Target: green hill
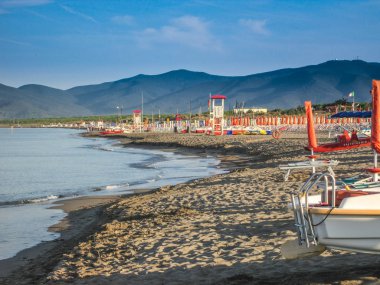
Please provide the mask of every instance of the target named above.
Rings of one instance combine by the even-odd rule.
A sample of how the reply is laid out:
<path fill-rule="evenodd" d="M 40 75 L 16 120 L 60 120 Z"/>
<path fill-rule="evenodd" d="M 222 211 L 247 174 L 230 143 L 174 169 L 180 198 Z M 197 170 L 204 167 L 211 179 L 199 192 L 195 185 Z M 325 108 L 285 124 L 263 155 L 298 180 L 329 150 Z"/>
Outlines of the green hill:
<path fill-rule="evenodd" d="M 60 117 L 65 116 L 79 116 L 117 113 L 116 106 L 123 106 L 123 113 L 129 113 L 133 110 L 141 108 L 142 94 L 144 99 L 144 113 L 160 113 L 189 112 L 191 100 L 192 112 L 197 112 L 201 106 L 203 111 L 207 111 L 207 102 L 209 94 L 222 94 L 227 96 L 227 109 L 234 106 L 236 101 L 245 103 L 245 106 L 259 106 L 271 109 L 278 108 L 290 108 L 302 105 L 306 99 L 318 104 L 332 102 L 355 90 L 355 101 L 370 101 L 369 91 L 372 79 L 380 79 L 380 63 L 370 63 L 358 60 L 348 61 L 341 61 L 337 60 L 299 68 L 285 69 L 245 76 L 221 76 L 185 70 L 178 70 L 156 75 L 140 75 L 111 82 L 77 87 L 66 90 L 61 90 L 39 85 L 27 85 L 15 88 L 0 84 L 0 118 Z"/>

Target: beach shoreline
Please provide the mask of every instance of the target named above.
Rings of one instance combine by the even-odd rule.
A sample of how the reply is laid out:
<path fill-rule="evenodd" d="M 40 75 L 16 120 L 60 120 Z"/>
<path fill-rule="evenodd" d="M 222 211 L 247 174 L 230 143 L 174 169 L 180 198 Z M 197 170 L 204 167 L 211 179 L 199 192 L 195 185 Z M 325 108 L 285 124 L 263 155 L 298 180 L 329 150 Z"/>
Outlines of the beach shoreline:
<path fill-rule="evenodd" d="M 288 182 L 283 181 L 283 173 L 277 167 L 280 163 L 305 160 L 303 148 L 307 139 L 304 135 L 290 134 L 287 138 L 277 141 L 269 138 L 251 137 L 218 137 L 176 136 L 137 134 L 117 138 L 124 145 L 168 149 L 181 147 L 181 151 L 208 154 L 215 153 L 228 158 L 220 163 L 229 166 L 230 172 L 171 186 L 165 186 L 143 195 L 135 195 L 83 211 L 92 212 L 92 218 L 98 214 L 101 218 L 86 230 L 82 230 L 80 238 L 74 239 L 61 251 L 51 242 L 51 247 L 56 250 L 54 262 L 49 265 L 42 263 L 50 258 L 49 250 L 39 259 L 30 260 L 22 266 L 23 275 L 12 274 L 0 280 L 5 284 L 29 284 L 33 282 L 52 284 L 184 284 L 329 284 L 333 282 L 340 284 L 368 284 L 379 281 L 378 266 L 380 262 L 380 256 L 333 251 L 327 251 L 321 255 L 310 259 L 289 261 L 282 259 L 279 248 L 285 241 L 295 238 L 292 215 L 287 208 L 290 192 L 295 190 L 307 178 L 309 173 L 300 171 L 292 173 Z M 371 159 L 371 151 L 362 149 L 340 154 L 332 154 L 327 157 L 343 162 L 335 169 L 338 176 L 349 171 L 353 173 L 360 172 Z M 81 210 L 72 212 L 71 220 L 75 222 L 75 213 L 80 214 Z M 212 146 L 203 148 L 205 141 Z"/>
<path fill-rule="evenodd" d="M 27 276 L 33 276 L 25 283 L 32 282 L 37 282 L 45 277 L 56 261 L 58 256 L 62 255 L 67 249 L 80 240 L 88 236 L 107 220 L 103 213 L 105 208 L 111 204 L 121 199 L 141 195 L 152 193 L 161 188 L 153 188 L 151 189 L 131 189 L 132 194 L 93 196 L 89 195 L 71 198 L 60 199 L 52 203 L 51 209 L 62 209 L 67 215 L 60 222 L 49 227 L 49 231 L 56 232 L 61 234 L 60 238 L 50 241 L 44 241 L 32 247 L 23 250 L 19 252 L 14 256 L 6 259 L 0 260 L 0 284 L 12 284 L 14 280 L 14 275 L 20 276 L 19 270 L 23 268 L 36 273 L 35 274 L 28 272 Z M 170 152 L 182 155 L 193 155 L 202 157 L 206 155 L 205 151 L 200 149 L 183 147 L 160 146 L 145 144 L 127 144 L 120 142 L 123 147 L 127 147 L 145 149 L 153 149 L 166 152 Z M 218 168 L 222 168 L 228 170 L 238 164 L 238 156 L 227 156 L 222 161 L 223 165 L 218 165 Z M 207 155 L 218 156 L 217 151 L 212 153 L 208 153 Z M 74 228 L 72 224 L 79 225 L 79 228 Z M 37 260 L 43 258 L 43 263 Z M 100 221 L 94 221 L 100 217 Z M 111 137 L 110 139 L 117 141 Z"/>
<path fill-rule="evenodd" d="M 80 240 L 90 234 L 99 226 L 104 222 L 104 217 L 101 215 L 103 207 L 121 198 L 116 196 L 94 197 L 86 196 L 53 202 L 51 208 L 60 209 L 67 213 L 67 216 L 57 224 L 49 227 L 49 231 L 61 233 L 60 238 L 46 242 L 42 242 L 30 248 L 25 249 L 18 253 L 13 257 L 6 259 L 0 261 L 0 283 L 12 284 L 15 275 L 22 275 L 18 270 L 29 271 L 27 275 L 31 278 L 29 282 L 36 282 L 43 276 L 49 272 L 54 266 L 57 261 L 57 257 L 66 251 Z"/>

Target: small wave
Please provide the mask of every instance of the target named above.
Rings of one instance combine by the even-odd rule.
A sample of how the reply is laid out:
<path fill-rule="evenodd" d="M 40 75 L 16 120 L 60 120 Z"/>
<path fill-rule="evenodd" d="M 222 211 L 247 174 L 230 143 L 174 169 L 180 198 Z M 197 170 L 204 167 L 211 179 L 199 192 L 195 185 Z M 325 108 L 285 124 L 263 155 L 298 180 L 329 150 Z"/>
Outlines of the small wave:
<path fill-rule="evenodd" d="M 99 150 L 108 151 L 109 152 L 113 152 L 114 150 L 115 149 L 104 147 L 100 147 Z"/>
<path fill-rule="evenodd" d="M 141 169 L 157 169 L 159 166 L 159 164 L 165 162 L 169 160 L 163 155 L 154 154 L 154 155 L 140 162 L 136 163 L 131 163 L 128 165 L 132 168 Z"/>
<path fill-rule="evenodd" d="M 89 145 L 85 145 L 80 148 L 85 148 L 98 150 L 112 152 L 114 151 L 114 147 L 113 149 L 112 146 L 105 145 L 99 144 L 93 145 L 87 144 Z"/>
<path fill-rule="evenodd" d="M 94 149 L 103 151 L 112 152 L 114 151 L 114 149 L 109 147 L 103 146 L 95 146 Z"/>
<path fill-rule="evenodd" d="M 130 186 L 130 184 L 128 183 L 124 183 L 126 184 L 112 185 L 108 185 L 103 188 L 105 190 L 113 190 L 117 189 L 126 188 Z"/>
<path fill-rule="evenodd" d="M 140 162 L 138 163 L 131 163 L 130 162 L 129 167 L 137 169 L 147 169 L 156 168 L 152 166 L 152 164 L 144 162 Z"/>
<path fill-rule="evenodd" d="M 105 185 L 105 190 L 112 190 L 116 189 L 120 187 L 119 185 L 107 185 L 106 187 Z"/>
<path fill-rule="evenodd" d="M 12 201 L 0 202 L 0 206 L 4 206 L 19 205 L 26 204 L 39 203 L 58 199 L 66 197 L 62 195 L 49 195 L 45 197 L 41 197 L 30 199 L 16 200 Z"/>
<path fill-rule="evenodd" d="M 58 199 L 61 198 L 59 195 L 49 195 L 49 196 L 42 198 L 33 199 L 29 200 L 31 204 L 32 203 L 38 203 L 47 201 L 52 200 Z"/>

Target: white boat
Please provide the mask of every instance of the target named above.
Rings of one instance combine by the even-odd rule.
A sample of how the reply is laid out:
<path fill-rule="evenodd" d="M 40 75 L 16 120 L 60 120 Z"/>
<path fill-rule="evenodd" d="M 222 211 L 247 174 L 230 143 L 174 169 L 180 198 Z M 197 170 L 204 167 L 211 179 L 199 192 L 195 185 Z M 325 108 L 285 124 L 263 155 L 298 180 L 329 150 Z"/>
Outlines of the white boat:
<path fill-rule="evenodd" d="M 335 179 L 330 173 L 316 173 L 306 182 L 297 195 L 292 195 L 292 204 L 295 216 L 297 231 L 300 245 L 305 245 L 309 247 L 313 245 L 321 245 L 332 248 L 342 249 L 359 252 L 376 253 L 380 254 L 380 191 L 373 191 L 358 190 L 352 191 L 348 190 L 336 189 L 335 184 Z M 331 186 L 327 188 L 319 195 L 315 195 L 309 196 L 309 191 L 322 180 L 330 180 Z"/>
<path fill-rule="evenodd" d="M 309 248 L 320 245 L 331 248 L 342 249 L 357 252 L 375 253 L 380 255 L 380 189 L 377 176 L 380 172 L 380 168 L 377 167 L 377 155 L 380 150 L 380 81 L 374 81 L 372 91 L 373 101 L 372 124 L 372 131 L 371 144 L 374 151 L 374 167 L 369 171 L 374 175 L 372 180 L 366 188 L 363 183 L 354 185 L 350 187 L 337 187 L 334 175 L 327 173 L 314 173 L 302 187 L 298 193 L 292 194 L 291 198 L 298 238 L 299 245 Z M 308 195 L 312 190 L 320 184 L 320 182 L 324 182 L 324 187 L 320 195 Z"/>
<path fill-rule="evenodd" d="M 368 194 L 362 196 L 350 197 L 344 198 L 340 205 L 336 208 L 326 207 L 314 207 L 309 210 L 313 224 L 315 233 L 319 243 L 328 247 L 360 252 L 376 253 L 380 254 L 380 193 L 368 192 Z"/>

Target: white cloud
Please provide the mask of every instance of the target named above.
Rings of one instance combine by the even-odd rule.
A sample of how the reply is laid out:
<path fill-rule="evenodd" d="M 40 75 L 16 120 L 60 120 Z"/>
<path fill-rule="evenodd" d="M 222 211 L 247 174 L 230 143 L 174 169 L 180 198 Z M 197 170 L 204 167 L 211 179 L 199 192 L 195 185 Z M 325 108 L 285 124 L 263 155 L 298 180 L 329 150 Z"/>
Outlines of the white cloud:
<path fill-rule="evenodd" d="M 0 15 L 9 13 L 12 8 L 18 8 L 35 6 L 44 5 L 48 4 L 52 2 L 52 0 L 4 0 L 0 0 Z"/>
<path fill-rule="evenodd" d="M 111 21 L 117 24 L 126 25 L 132 25 L 134 22 L 134 17 L 129 15 L 124 15 L 122 16 L 116 16 L 112 17 Z"/>
<path fill-rule="evenodd" d="M 28 12 L 29 13 L 37 17 L 45 20 L 51 21 L 53 20 L 49 17 L 45 15 L 41 14 L 29 9 Z"/>
<path fill-rule="evenodd" d="M 266 20 L 260 20 L 246 19 L 242 19 L 239 21 L 240 25 L 247 27 L 248 29 L 254 33 L 258 34 L 267 35 L 270 33 L 267 29 L 266 24 Z"/>
<path fill-rule="evenodd" d="M 21 46 L 33 46 L 30 43 L 17 41 L 8 39 L 0 38 L 0 42 L 10 43 L 11 44 Z"/>
<path fill-rule="evenodd" d="M 0 1 L 0 6 L 5 7 L 22 7 L 35 6 L 44 5 L 48 4 L 52 2 L 52 0 L 8 0 L 4 1 Z"/>
<path fill-rule="evenodd" d="M 97 22 L 94 18 L 90 16 L 75 10 L 69 7 L 64 5 L 60 5 L 61 8 L 65 10 L 65 11 L 69 13 L 80 17 L 88 21 L 94 22 L 95 23 Z"/>
<path fill-rule="evenodd" d="M 143 32 L 138 34 L 140 46 L 149 47 L 157 43 L 166 43 L 177 44 L 201 50 L 214 50 L 221 51 L 221 45 L 217 39 L 210 33 L 209 28 L 209 23 L 208 23 L 197 17 L 193 16 L 182 16 L 182 17 L 173 19 L 170 23 L 170 25 L 163 26 L 159 28 L 146 28 Z"/>

